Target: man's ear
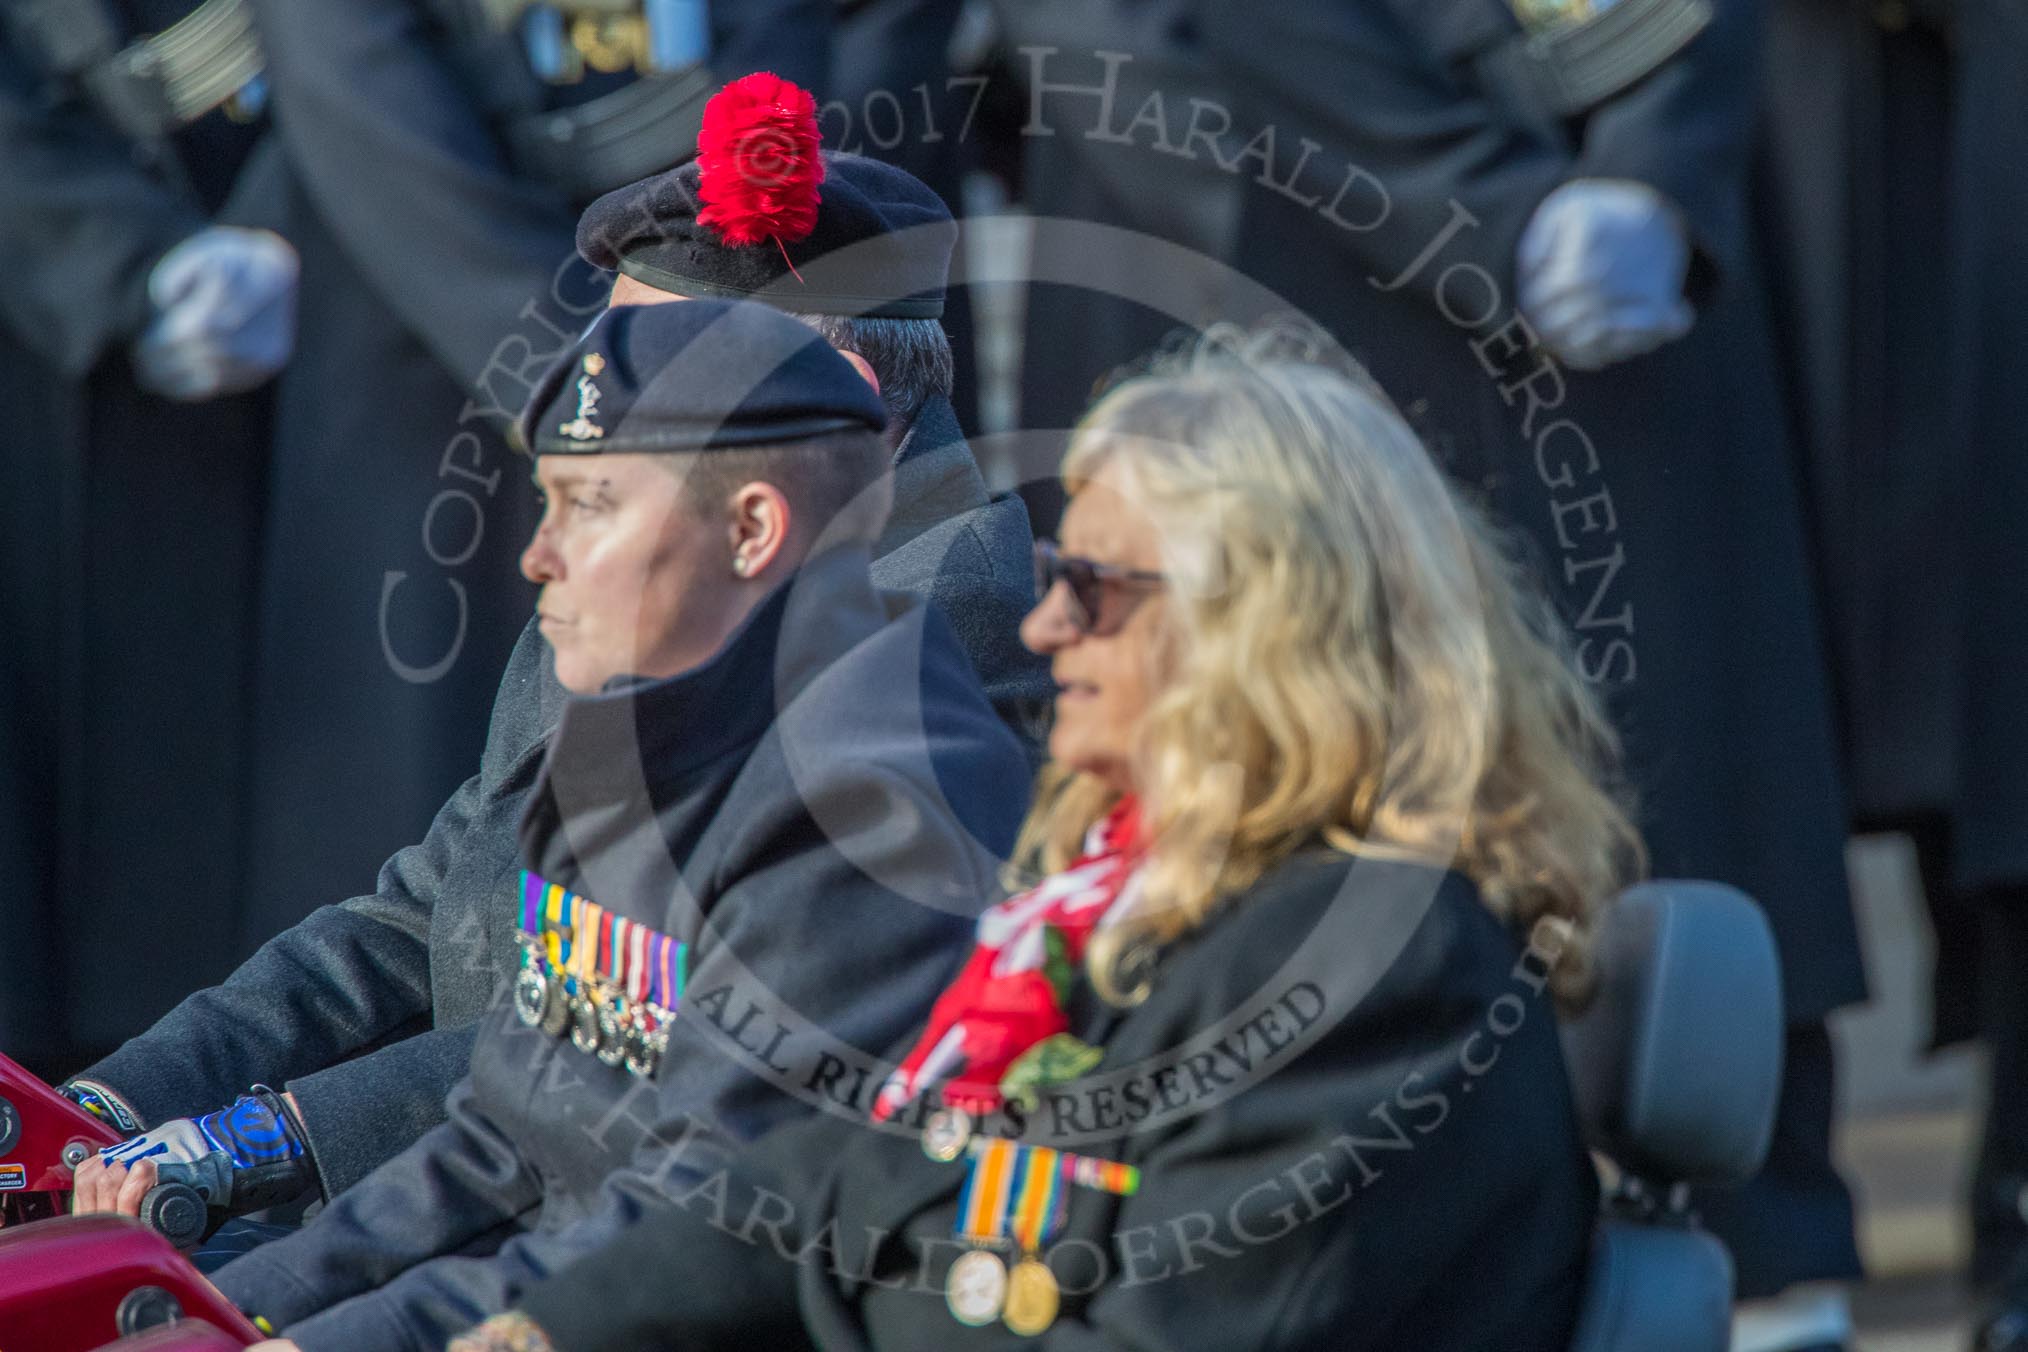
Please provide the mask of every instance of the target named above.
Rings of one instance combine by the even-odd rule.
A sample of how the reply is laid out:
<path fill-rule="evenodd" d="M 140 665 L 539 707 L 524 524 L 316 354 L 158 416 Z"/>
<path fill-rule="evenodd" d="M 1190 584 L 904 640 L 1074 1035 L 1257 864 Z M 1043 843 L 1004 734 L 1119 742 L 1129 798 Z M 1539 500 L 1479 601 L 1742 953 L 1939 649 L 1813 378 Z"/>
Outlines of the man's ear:
<path fill-rule="evenodd" d="M 752 481 L 735 490 L 729 501 L 731 516 L 728 526 L 733 552 L 733 570 L 738 577 L 749 579 L 759 579 L 781 558 L 794 525 L 793 512 L 788 500 L 779 488 L 765 481 Z"/>
<path fill-rule="evenodd" d="M 842 357 L 854 367 L 865 381 L 872 387 L 877 396 L 881 390 L 880 380 L 869 362 L 858 353 L 842 349 L 838 349 Z"/>

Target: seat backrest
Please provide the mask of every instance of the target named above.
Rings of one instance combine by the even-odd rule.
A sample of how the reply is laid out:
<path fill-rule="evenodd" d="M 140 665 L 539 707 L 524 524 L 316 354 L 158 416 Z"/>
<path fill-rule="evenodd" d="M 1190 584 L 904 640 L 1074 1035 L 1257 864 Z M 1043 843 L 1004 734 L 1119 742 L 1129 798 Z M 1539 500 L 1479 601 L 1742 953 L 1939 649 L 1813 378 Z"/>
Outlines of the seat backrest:
<path fill-rule="evenodd" d="M 1589 1144 L 1657 1193 L 1674 1184 L 1725 1184 L 1743 1181 L 1758 1171 L 1770 1141 L 1781 1072 L 1784 1019 L 1779 968 L 1773 936 L 1758 905 L 1736 889 L 1708 882 L 1648 882 L 1627 890 L 1608 912 L 1595 944 L 1598 990 L 1587 1011 L 1564 1025 L 1565 1050 Z"/>
<path fill-rule="evenodd" d="M 1599 987 L 1589 1009 L 1564 1025 L 1565 1049 L 1588 1142 L 1621 1170 L 1621 1182 L 1597 1229 L 1573 1352 L 1727 1352 L 1734 1279 L 1728 1251 L 1678 1205 L 1679 1184 L 1737 1183 L 1757 1172 L 1769 1144 L 1780 1077 L 1784 1022 L 1779 968 L 1772 934 L 1757 905 L 1736 889 L 1703 882 L 1653 882 L 1632 888 L 1607 912 L 1594 949 Z"/>
<path fill-rule="evenodd" d="M 1607 1219 L 1600 1224 L 1591 1256 L 1586 1289 L 1572 1352 L 1725 1352 L 1729 1344 L 1733 1279 L 1730 1256 L 1717 1238 L 1696 1229 Z"/>

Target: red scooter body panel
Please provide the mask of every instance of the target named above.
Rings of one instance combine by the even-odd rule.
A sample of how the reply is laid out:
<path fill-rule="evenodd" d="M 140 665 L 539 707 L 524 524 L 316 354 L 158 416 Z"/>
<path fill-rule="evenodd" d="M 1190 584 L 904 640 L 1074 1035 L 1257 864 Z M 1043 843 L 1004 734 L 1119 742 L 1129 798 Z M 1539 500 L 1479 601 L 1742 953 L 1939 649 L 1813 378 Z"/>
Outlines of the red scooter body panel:
<path fill-rule="evenodd" d="M 258 1331 L 212 1287 L 186 1258 L 146 1226 L 125 1217 L 96 1215 L 60 1218 L 0 1232 L 0 1345 L 7 1352 L 91 1352 L 122 1337 L 118 1311 L 131 1296 L 147 1287 L 159 1307 L 164 1292 L 183 1316 L 208 1322 L 219 1335 L 240 1340 L 227 1346 L 246 1347 L 262 1339 Z"/>
<path fill-rule="evenodd" d="M 245 1343 L 201 1320 L 184 1320 L 172 1325 L 159 1328 L 108 1344 L 99 1352 L 241 1352 Z"/>
<path fill-rule="evenodd" d="M 25 1203 L 31 1195 L 68 1193 L 72 1188 L 72 1170 L 64 1159 L 66 1149 L 76 1144 L 91 1152 L 122 1140 L 117 1130 L 63 1097 L 8 1058 L 0 1054 L 0 1222 L 27 1219 Z"/>

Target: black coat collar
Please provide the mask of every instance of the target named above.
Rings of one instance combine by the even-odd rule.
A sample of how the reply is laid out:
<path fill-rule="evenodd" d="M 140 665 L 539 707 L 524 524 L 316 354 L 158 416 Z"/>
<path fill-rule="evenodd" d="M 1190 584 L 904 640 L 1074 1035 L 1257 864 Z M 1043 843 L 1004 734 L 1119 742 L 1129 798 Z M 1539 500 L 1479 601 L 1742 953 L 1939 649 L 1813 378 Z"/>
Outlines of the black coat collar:
<path fill-rule="evenodd" d="M 875 557 L 887 554 L 934 526 L 991 502 L 991 495 L 955 417 L 955 412 L 946 397 L 933 395 L 920 408 L 894 456 L 894 506 L 888 523 L 874 550 Z"/>

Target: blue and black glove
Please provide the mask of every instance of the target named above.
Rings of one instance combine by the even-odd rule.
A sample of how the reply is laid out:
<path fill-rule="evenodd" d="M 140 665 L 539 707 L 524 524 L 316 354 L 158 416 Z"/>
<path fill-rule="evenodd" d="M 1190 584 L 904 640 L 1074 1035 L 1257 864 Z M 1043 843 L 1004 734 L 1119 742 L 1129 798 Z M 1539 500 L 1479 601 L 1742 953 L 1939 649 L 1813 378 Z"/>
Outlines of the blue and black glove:
<path fill-rule="evenodd" d="M 284 1097 L 265 1086 L 256 1086 L 230 1106 L 198 1119 L 174 1119 L 99 1153 L 104 1164 L 130 1167 L 145 1160 L 156 1163 L 159 1183 L 185 1183 L 197 1190 L 210 1210 L 230 1217 L 296 1200 L 316 1184 L 305 1131 Z"/>

